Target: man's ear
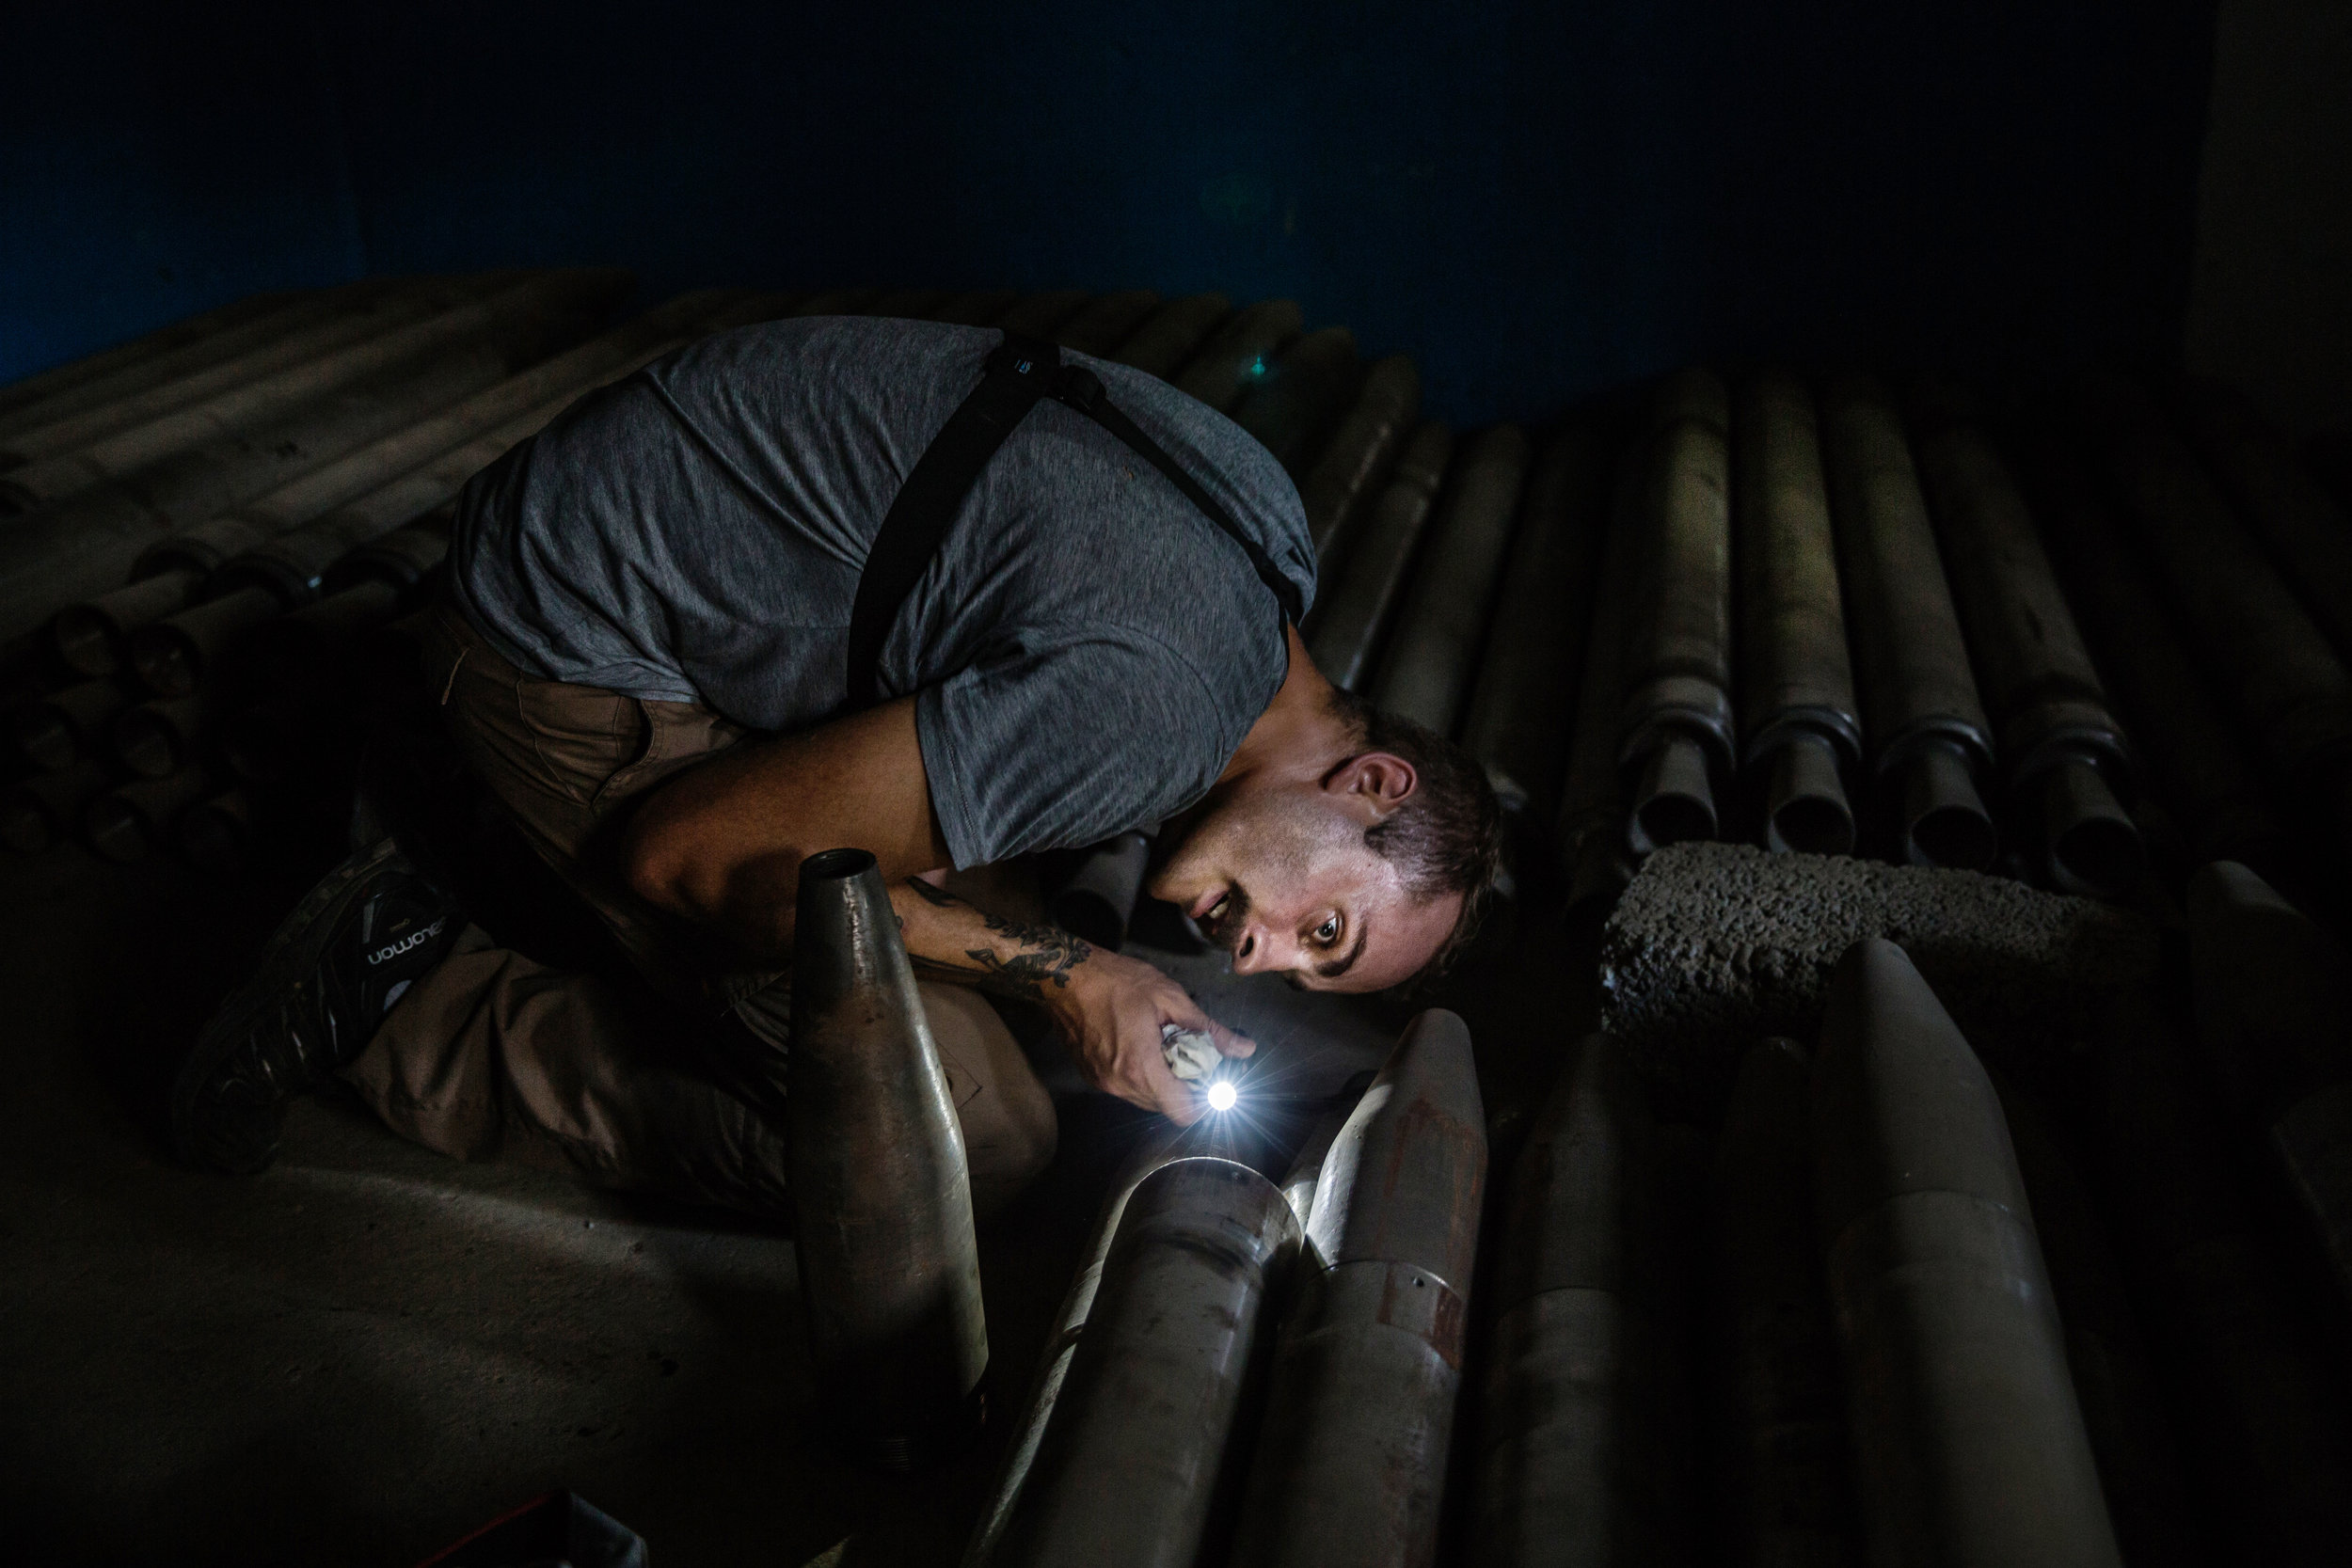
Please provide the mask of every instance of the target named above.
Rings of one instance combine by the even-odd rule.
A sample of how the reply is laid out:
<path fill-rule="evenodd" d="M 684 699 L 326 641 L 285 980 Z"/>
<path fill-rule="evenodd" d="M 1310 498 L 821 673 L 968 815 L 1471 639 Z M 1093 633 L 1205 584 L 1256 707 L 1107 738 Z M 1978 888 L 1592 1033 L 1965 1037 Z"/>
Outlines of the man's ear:
<path fill-rule="evenodd" d="M 1337 765 L 1326 777 L 1322 786 L 1328 792 L 1347 797 L 1368 811 L 1375 822 L 1385 818 L 1410 798 L 1418 784 L 1417 771 L 1409 762 L 1391 753 L 1375 751 L 1357 754 Z"/>

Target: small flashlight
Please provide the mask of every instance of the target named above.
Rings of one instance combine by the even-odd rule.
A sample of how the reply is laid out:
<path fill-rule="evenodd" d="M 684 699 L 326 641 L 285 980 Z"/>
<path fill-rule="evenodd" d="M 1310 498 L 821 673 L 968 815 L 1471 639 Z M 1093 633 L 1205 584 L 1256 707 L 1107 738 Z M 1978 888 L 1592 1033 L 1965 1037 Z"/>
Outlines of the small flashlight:
<path fill-rule="evenodd" d="M 1220 1075 L 1225 1060 L 1209 1035 L 1170 1022 L 1162 1025 L 1163 1052 L 1172 1076 L 1201 1091 L 1211 1111 L 1229 1111 L 1237 1103 L 1238 1092 L 1233 1083 Z"/>

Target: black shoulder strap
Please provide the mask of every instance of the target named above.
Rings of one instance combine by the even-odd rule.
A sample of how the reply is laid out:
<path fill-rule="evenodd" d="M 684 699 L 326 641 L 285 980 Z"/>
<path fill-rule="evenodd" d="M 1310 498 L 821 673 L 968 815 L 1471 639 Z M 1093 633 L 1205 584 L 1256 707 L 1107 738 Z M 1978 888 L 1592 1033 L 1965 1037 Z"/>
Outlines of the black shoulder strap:
<path fill-rule="evenodd" d="M 990 356 L 978 386 L 953 413 L 909 474 L 874 539 L 857 588 L 848 639 L 849 694 L 855 705 L 867 707 L 879 700 L 878 669 L 882 649 L 901 605 L 937 551 L 953 518 L 983 469 L 1009 434 L 1045 392 L 1059 368 L 1057 351 L 1049 357 L 1013 354 L 1010 340 Z"/>
<path fill-rule="evenodd" d="M 879 701 L 880 654 L 899 609 L 942 543 L 948 527 L 988 463 L 1013 429 L 1041 397 L 1052 396 L 1098 423 L 1162 472 L 1205 515 L 1238 545 L 1293 623 L 1302 614 L 1302 594 L 1218 502 L 1107 398 L 1101 380 L 1080 366 L 1061 366 L 1056 344 L 1009 334 L 989 357 L 977 387 L 956 410 L 911 471 L 875 536 L 856 592 L 848 641 L 848 683 L 850 699 L 861 707 Z"/>

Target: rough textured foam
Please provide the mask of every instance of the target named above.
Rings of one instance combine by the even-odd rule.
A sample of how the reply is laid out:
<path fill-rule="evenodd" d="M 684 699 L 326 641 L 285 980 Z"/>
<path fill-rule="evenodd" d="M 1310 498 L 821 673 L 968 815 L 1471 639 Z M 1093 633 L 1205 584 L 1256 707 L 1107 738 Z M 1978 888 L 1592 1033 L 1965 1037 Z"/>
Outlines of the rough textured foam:
<path fill-rule="evenodd" d="M 1853 942 L 1881 936 L 1901 944 L 1978 1051 L 2009 1058 L 2066 1047 L 2087 1037 L 2097 1014 L 2117 991 L 2153 981 L 2159 958 L 2156 929 L 2142 916 L 2089 899 L 2045 893 L 1996 877 L 1708 843 L 1672 846 L 1650 856 L 1606 923 L 1600 951 L 1603 1022 L 1664 1088 L 1714 1101 L 1727 1095 L 1740 1051 L 1757 1037 L 1786 1035 L 1809 1042 L 1818 1035 L 1831 970 Z"/>

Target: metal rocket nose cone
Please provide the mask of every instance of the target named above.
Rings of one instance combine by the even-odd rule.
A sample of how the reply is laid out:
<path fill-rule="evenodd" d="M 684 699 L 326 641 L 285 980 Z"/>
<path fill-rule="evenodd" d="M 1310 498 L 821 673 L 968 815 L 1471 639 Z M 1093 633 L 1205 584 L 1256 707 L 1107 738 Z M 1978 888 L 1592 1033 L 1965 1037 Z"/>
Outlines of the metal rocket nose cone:
<path fill-rule="evenodd" d="M 1818 1196 L 1824 1245 L 1856 1215 L 1886 1199 L 1908 1192 L 1937 1191 L 1967 1194 L 2030 1220 L 1996 1095 L 1977 1055 L 1900 945 L 1870 939 L 1851 947 L 1834 971 L 1814 1084 L 1813 1120 L 1822 1179 Z"/>
<path fill-rule="evenodd" d="M 1309 1229 L 1317 1254 L 1328 1265 L 1367 1258 L 1407 1260 L 1466 1289 L 1486 1164 L 1485 1120 L 1468 1028 L 1456 1014 L 1433 1008 L 1413 1019 L 1343 1130 L 1327 1159 Z"/>

